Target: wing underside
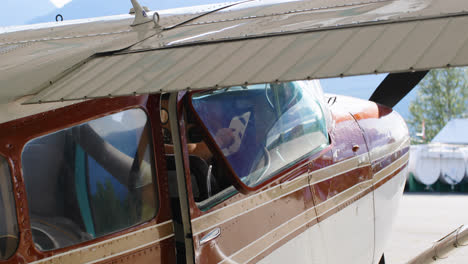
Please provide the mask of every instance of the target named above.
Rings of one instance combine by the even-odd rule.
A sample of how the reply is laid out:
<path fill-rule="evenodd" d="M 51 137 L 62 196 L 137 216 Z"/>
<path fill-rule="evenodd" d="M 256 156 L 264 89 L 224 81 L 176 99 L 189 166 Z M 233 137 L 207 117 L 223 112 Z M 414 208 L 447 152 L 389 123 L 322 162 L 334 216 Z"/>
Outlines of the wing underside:
<path fill-rule="evenodd" d="M 436 68 L 468 65 L 468 2 L 461 0 L 382 0 L 354 2 L 348 1 L 310 1 L 250 1 L 199 18 L 177 27 L 166 28 L 154 34 L 148 34 L 126 49 L 103 53 L 98 52 L 53 75 L 47 76 L 47 81 L 35 84 L 30 89 L 36 93 L 27 103 L 62 101 L 113 96 L 212 88 L 248 84 L 357 75 L 376 73 L 394 73 L 425 70 Z M 154 30 L 147 26 L 145 30 Z"/>

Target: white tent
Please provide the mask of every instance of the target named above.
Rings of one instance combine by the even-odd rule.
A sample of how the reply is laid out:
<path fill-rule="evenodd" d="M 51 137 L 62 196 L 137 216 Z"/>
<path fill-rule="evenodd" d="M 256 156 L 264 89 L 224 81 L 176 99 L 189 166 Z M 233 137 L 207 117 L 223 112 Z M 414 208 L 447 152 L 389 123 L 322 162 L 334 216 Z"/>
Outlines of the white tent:
<path fill-rule="evenodd" d="M 468 145 L 468 119 L 453 119 L 447 123 L 445 127 L 436 135 L 432 141 L 434 143 L 458 144 L 459 145 Z"/>

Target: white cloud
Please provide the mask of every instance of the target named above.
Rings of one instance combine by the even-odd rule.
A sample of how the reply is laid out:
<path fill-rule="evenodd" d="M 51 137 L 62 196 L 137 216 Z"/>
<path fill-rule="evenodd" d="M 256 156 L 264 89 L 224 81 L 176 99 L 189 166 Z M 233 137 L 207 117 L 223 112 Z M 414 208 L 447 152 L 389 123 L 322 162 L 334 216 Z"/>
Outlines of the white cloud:
<path fill-rule="evenodd" d="M 73 0 L 51 0 L 49 1 L 53 4 L 58 8 L 61 8 L 68 3 L 72 1 Z"/>

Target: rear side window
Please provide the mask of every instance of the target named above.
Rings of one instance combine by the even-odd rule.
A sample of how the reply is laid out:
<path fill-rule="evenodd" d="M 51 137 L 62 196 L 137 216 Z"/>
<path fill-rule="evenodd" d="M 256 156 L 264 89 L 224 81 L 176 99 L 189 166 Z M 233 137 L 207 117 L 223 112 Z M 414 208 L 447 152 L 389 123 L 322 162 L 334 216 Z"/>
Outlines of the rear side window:
<path fill-rule="evenodd" d="M 206 127 L 238 177 L 248 186 L 254 187 L 269 179 L 277 172 L 292 165 L 297 161 L 306 156 L 323 149 L 329 143 L 325 117 L 317 94 L 307 89 L 308 85 L 303 85 L 299 82 L 290 82 L 286 83 L 253 85 L 242 87 L 232 87 L 220 90 L 192 94 L 192 106 Z"/>
<path fill-rule="evenodd" d="M 14 196 L 12 191 L 10 171 L 7 161 L 2 157 L 0 157 L 0 260 L 5 260 L 12 256 L 15 252 L 19 242 L 18 235 L 18 227 L 16 215 L 15 204 Z"/>
<path fill-rule="evenodd" d="M 155 216 L 158 204 L 153 172 L 150 129 L 145 112 L 139 109 L 133 109 L 98 119 L 32 140 L 26 144 L 22 154 L 23 174 L 25 181 L 34 242 L 38 249 L 45 251 L 65 247 L 86 241 L 130 227 L 149 220 Z"/>

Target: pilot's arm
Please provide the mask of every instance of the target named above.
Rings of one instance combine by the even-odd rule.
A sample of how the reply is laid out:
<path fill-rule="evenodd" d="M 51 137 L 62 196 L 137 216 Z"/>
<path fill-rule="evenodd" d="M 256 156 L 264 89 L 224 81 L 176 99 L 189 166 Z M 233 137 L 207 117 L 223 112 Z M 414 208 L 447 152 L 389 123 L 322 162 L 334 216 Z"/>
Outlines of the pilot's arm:
<path fill-rule="evenodd" d="M 133 185 L 138 188 L 146 185 L 152 183 L 151 165 L 144 160 L 142 160 L 139 167 L 134 169 L 139 169 L 139 177 L 132 177 L 137 172 L 132 172 L 132 168 L 134 159 L 119 150 L 99 136 L 89 124 L 86 124 L 81 126 L 73 128 L 73 136 L 77 143 L 107 171 L 120 182 L 125 186 L 131 186 Z"/>
<path fill-rule="evenodd" d="M 192 155 L 197 156 L 205 160 L 206 161 L 210 160 L 212 158 L 212 154 L 205 142 L 201 141 L 203 142 L 193 143 L 189 143 L 187 144 L 187 148 L 189 155 Z M 174 154 L 174 145 L 170 144 L 164 144 L 165 152 L 167 154 Z"/>

